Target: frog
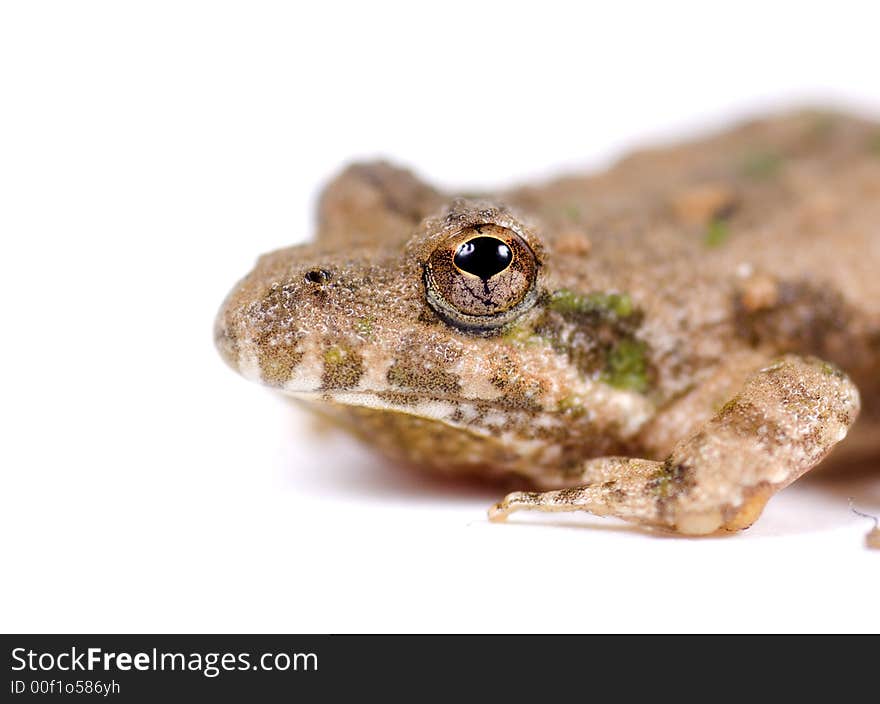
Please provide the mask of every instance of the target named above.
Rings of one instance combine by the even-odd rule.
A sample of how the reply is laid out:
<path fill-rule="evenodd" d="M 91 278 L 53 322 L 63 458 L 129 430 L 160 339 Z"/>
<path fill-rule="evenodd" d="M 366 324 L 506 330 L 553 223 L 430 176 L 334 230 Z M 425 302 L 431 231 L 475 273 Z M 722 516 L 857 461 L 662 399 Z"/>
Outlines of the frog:
<path fill-rule="evenodd" d="M 447 476 L 477 476 L 515 489 L 488 510 L 489 520 L 502 523 L 513 511 L 584 512 L 623 520 L 647 530 L 697 536 L 739 531 L 753 525 L 771 497 L 815 467 L 843 440 L 868 450 L 877 446 L 880 388 L 880 125 L 863 117 L 821 109 L 804 109 L 752 119 L 694 139 L 638 149 L 600 172 L 576 173 L 494 191 L 455 191 L 431 185 L 408 169 L 385 161 L 354 162 L 329 181 L 318 199 L 314 239 L 264 254 L 224 300 L 214 324 L 215 347 L 233 370 L 294 399 L 310 412 L 358 437 L 392 462 Z"/>

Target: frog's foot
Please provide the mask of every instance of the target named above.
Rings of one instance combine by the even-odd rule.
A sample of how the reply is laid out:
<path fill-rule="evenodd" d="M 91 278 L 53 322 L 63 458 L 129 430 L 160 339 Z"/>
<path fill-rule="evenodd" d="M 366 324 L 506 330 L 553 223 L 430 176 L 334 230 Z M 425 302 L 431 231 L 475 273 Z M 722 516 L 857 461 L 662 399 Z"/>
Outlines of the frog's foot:
<path fill-rule="evenodd" d="M 843 439 L 859 410 L 858 391 L 846 375 L 833 366 L 813 358 L 787 356 L 748 376 L 740 392 L 728 401 L 698 431 L 676 445 L 664 462 L 625 458 L 600 458 L 586 462 L 583 468 L 584 486 L 540 493 L 522 492 L 512 493 L 489 511 L 490 520 L 504 520 L 511 512 L 522 509 L 546 511 L 588 511 L 597 515 L 610 515 L 644 525 L 658 526 L 688 534 L 709 534 L 720 529 L 735 530 L 746 528 L 758 518 L 769 497 L 816 465 L 836 443 Z"/>

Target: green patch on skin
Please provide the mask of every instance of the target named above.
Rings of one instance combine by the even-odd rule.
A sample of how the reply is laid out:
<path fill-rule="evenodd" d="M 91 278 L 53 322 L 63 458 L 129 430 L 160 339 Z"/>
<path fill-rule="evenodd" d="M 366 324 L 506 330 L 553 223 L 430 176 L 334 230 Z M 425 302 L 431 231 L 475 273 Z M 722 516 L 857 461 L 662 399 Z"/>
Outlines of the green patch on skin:
<path fill-rule="evenodd" d="M 597 312 L 599 313 L 612 314 L 618 318 L 627 318 L 635 312 L 631 298 L 627 294 L 611 293 L 593 293 L 586 295 L 581 295 L 567 289 L 559 289 L 550 296 L 548 308 L 564 315 L 583 315 Z"/>
<path fill-rule="evenodd" d="M 688 472 L 685 466 L 667 459 L 662 466 L 649 481 L 649 485 L 653 493 L 661 499 L 669 499 L 676 495 L 683 490 L 688 488 L 692 483 L 687 476 Z"/>
<path fill-rule="evenodd" d="M 527 342 L 532 335 L 532 330 L 526 326 L 522 325 L 511 325 L 504 331 L 502 336 L 505 341 L 514 344 L 522 344 Z"/>
<path fill-rule="evenodd" d="M 579 206 L 575 205 L 567 205 L 564 209 L 564 213 L 567 218 L 573 221 L 579 221 L 581 217 L 581 210 Z"/>
<path fill-rule="evenodd" d="M 345 349 L 337 345 L 331 345 L 325 350 L 323 358 L 324 364 L 333 366 L 340 364 L 345 360 L 347 353 Z"/>
<path fill-rule="evenodd" d="M 359 318 L 355 323 L 355 329 L 358 334 L 366 338 L 372 337 L 375 320 L 372 316 L 364 316 Z"/>
<path fill-rule="evenodd" d="M 601 377 L 603 381 L 616 388 L 644 393 L 648 388 L 648 379 L 646 353 L 646 345 L 642 342 L 628 337 L 620 340 L 609 350 Z"/>
<path fill-rule="evenodd" d="M 599 292 L 580 294 L 567 289 L 561 289 L 545 296 L 542 300 L 545 311 L 534 323 L 534 334 L 545 340 L 555 351 L 568 357 L 570 363 L 586 378 L 599 380 L 616 388 L 640 392 L 648 391 L 652 377 L 647 345 L 636 338 L 644 313 L 636 307 L 628 294 Z"/>
<path fill-rule="evenodd" d="M 260 346 L 258 356 L 262 378 L 267 384 L 280 387 L 290 378 L 294 369 L 301 361 L 303 357 L 303 352 L 283 346 L 276 346 L 272 347 Z"/>
<path fill-rule="evenodd" d="M 329 390 L 349 389 L 355 387 L 359 382 L 364 372 L 363 361 L 360 355 L 354 351 L 338 344 L 331 344 L 326 347 L 323 354 L 323 367 L 321 381 L 321 389 Z"/>
<path fill-rule="evenodd" d="M 870 139 L 869 148 L 872 153 L 880 157 L 880 132 L 876 132 Z"/>
<path fill-rule="evenodd" d="M 832 363 L 822 360 L 820 360 L 820 368 L 823 374 L 829 376 L 833 376 L 837 378 L 845 378 L 846 376 L 845 372 L 836 365 Z"/>
<path fill-rule="evenodd" d="M 738 397 L 734 397 L 722 405 L 717 411 L 717 415 L 723 415 L 727 414 L 733 410 L 737 406 L 739 401 Z"/>
<path fill-rule="evenodd" d="M 782 157 L 777 153 L 770 151 L 757 151 L 748 155 L 744 160 L 742 164 L 742 172 L 746 177 L 758 180 L 772 177 L 778 173 L 782 165 L 783 161 Z"/>
<path fill-rule="evenodd" d="M 669 498 L 672 494 L 673 483 L 671 478 L 661 469 L 652 479 L 651 487 L 654 494 L 662 498 Z"/>
<path fill-rule="evenodd" d="M 506 328 L 501 337 L 508 343 L 514 346 L 520 347 L 533 345 L 548 344 L 550 341 L 546 338 L 536 333 L 530 326 L 523 324 L 515 324 Z"/>
<path fill-rule="evenodd" d="M 562 313 L 577 313 L 582 312 L 582 309 L 586 307 L 585 298 L 567 289 L 560 289 L 551 294 L 548 306 L 550 309 Z"/>
<path fill-rule="evenodd" d="M 707 247 L 714 248 L 723 245 L 729 237 L 730 233 L 730 229 L 728 224 L 725 220 L 716 218 L 710 222 L 704 235 L 704 242 Z"/>
<path fill-rule="evenodd" d="M 584 416 L 587 411 L 583 404 L 574 397 L 572 396 L 566 396 L 558 401 L 557 406 L 557 411 L 571 416 L 577 418 Z"/>

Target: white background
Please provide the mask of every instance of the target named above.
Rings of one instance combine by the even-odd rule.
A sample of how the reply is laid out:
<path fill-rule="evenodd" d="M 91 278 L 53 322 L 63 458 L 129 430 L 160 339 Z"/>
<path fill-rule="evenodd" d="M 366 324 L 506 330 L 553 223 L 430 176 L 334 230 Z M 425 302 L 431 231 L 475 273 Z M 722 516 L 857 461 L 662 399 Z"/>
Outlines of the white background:
<path fill-rule="evenodd" d="M 5 2 L 0 11 L 0 254 L 3 324 L 0 628 L 5 631 L 93 631 L 878 630 L 880 556 L 862 548 L 869 523 L 848 513 L 847 495 L 880 512 L 880 479 L 802 482 L 773 500 L 760 523 L 743 535 L 699 540 L 657 537 L 586 516 L 489 526 L 484 512 L 498 492 L 457 487 L 392 470 L 343 438 L 313 434 L 309 422 L 272 394 L 237 377 L 221 363 L 210 338 L 213 315 L 226 292 L 260 253 L 309 236 L 314 198 L 322 182 L 352 158 L 385 154 L 445 186 L 495 186 L 582 166 L 598 167 L 628 146 L 725 122 L 764 108 L 807 102 L 836 103 L 880 115 L 880 57 L 876 3 L 520 3 L 440 2 L 292 3 L 154 2 Z"/>

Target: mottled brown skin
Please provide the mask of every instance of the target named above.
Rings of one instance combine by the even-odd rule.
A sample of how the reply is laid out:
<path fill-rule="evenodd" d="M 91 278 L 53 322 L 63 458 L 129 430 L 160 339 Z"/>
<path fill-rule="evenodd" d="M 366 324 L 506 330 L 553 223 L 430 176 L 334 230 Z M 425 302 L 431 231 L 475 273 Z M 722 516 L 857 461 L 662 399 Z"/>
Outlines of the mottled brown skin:
<path fill-rule="evenodd" d="M 880 415 L 880 158 L 880 126 L 850 117 L 811 110 L 747 124 L 704 141 L 634 154 L 606 172 L 476 197 L 439 192 L 403 170 L 381 163 L 352 165 L 327 187 L 321 199 L 315 241 L 267 254 L 230 294 L 217 317 L 216 341 L 226 361 L 245 375 L 295 396 L 397 460 L 436 471 L 519 477 L 525 487 L 552 491 L 511 494 L 489 513 L 496 520 L 519 508 L 583 510 L 692 534 L 744 528 L 757 518 L 769 497 L 813 467 L 844 437 L 863 405 L 861 426 L 872 432 Z M 509 244 L 510 266 L 491 278 L 475 280 L 454 265 L 462 242 L 472 242 L 477 230 Z"/>

